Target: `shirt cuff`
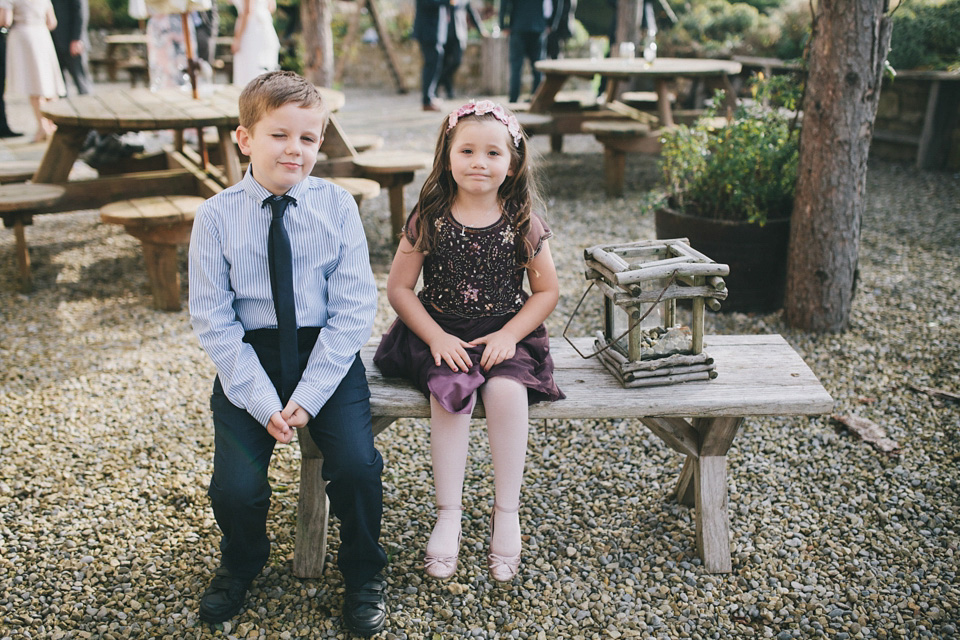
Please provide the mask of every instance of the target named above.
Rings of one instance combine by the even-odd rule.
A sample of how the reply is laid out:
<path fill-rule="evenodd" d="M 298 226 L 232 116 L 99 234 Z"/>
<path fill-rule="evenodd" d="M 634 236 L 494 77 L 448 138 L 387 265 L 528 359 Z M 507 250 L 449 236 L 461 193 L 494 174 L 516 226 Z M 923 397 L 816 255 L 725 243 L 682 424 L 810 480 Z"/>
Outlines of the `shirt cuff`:
<path fill-rule="evenodd" d="M 247 410 L 250 415 L 265 427 L 268 425 L 270 418 L 274 413 L 282 411 L 283 408 L 278 397 L 268 395 L 252 399 Z"/>
<path fill-rule="evenodd" d="M 291 396 L 291 401 L 295 403 L 309 413 L 311 419 L 316 417 L 316 416 L 330 397 L 325 397 L 322 393 L 318 394 L 301 391 L 299 386 Z"/>

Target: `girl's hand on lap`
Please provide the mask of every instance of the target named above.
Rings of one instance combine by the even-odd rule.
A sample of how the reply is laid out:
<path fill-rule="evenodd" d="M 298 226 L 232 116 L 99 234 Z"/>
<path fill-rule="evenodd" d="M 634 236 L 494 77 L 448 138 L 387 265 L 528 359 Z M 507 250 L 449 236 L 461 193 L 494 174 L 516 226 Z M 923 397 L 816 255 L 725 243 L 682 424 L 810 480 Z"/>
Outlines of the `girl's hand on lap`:
<path fill-rule="evenodd" d="M 442 361 L 446 363 L 452 371 L 456 371 L 467 372 L 472 365 L 470 358 L 465 349 L 473 345 L 445 332 L 441 337 L 432 342 L 429 346 L 436 366 L 441 366 Z"/>
<path fill-rule="evenodd" d="M 484 344 L 485 346 L 480 362 L 481 367 L 486 371 L 498 364 L 511 358 L 515 355 L 516 347 L 516 340 L 509 334 L 501 330 L 474 340 L 474 344 Z"/>

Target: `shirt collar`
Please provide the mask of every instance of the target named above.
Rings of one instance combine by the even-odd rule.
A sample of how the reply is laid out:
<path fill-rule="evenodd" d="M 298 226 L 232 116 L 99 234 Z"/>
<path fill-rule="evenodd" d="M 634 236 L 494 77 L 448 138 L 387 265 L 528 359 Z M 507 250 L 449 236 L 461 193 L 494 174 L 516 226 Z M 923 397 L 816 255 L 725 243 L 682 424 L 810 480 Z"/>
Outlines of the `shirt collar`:
<path fill-rule="evenodd" d="M 239 185 L 248 195 L 262 205 L 265 199 L 274 195 L 259 183 L 252 175 L 252 163 L 247 169 Z M 309 188 L 309 177 L 299 182 L 289 189 L 286 194 L 295 200 L 293 204 L 299 203 L 306 193 Z"/>

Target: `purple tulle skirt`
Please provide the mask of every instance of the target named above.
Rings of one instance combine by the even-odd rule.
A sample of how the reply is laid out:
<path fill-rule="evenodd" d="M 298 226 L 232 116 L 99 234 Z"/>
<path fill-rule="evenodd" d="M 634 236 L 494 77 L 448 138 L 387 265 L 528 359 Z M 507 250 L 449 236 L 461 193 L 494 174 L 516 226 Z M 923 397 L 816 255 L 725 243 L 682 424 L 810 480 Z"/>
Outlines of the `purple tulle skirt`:
<path fill-rule="evenodd" d="M 558 400 L 565 397 L 556 385 L 553 376 L 553 362 L 549 352 L 549 338 L 545 326 L 541 325 L 517 344 L 515 356 L 484 371 L 479 364 L 485 344 L 466 349 L 473 366 L 466 372 L 452 371 L 446 363 L 437 366 L 427 345 L 398 318 L 382 339 L 373 360 L 384 376 L 408 378 L 427 397 L 433 395 L 448 412 L 460 414 L 471 414 L 475 404 L 475 391 L 491 377 L 502 376 L 513 378 L 528 388 L 528 403 Z M 512 315 L 475 318 L 466 318 L 451 314 L 445 314 L 428 309 L 431 315 L 445 331 L 467 342 L 498 330 L 511 319 Z"/>

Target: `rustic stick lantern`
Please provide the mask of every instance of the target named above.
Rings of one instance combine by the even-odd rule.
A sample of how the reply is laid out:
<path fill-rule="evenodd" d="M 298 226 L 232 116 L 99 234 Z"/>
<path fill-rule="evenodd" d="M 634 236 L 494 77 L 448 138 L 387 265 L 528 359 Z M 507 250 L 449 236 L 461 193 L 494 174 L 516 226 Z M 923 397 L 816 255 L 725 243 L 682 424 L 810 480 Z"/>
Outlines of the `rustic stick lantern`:
<path fill-rule="evenodd" d="M 593 246 L 585 250 L 586 277 L 604 293 L 604 328 L 596 334 L 595 347 L 603 365 L 614 374 L 624 387 L 656 386 L 695 380 L 708 380 L 717 376 L 713 359 L 703 350 L 704 308 L 718 309 L 728 293 L 722 276 L 729 275 L 729 266 L 715 262 L 689 245 L 686 238 Z M 679 323 L 677 300 L 691 299 L 689 324 Z"/>

